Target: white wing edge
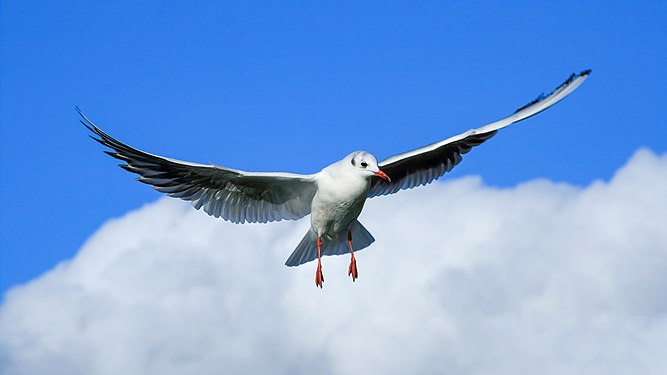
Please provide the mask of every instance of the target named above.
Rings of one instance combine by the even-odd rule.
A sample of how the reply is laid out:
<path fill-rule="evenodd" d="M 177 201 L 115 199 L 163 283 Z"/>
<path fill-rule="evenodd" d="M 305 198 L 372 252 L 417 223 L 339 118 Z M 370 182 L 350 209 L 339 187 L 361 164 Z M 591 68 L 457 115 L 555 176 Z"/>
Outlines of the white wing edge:
<path fill-rule="evenodd" d="M 128 145 L 123 142 L 117 140 L 103 131 L 84 114 L 78 106 L 74 108 L 85 121 L 83 124 L 95 134 L 102 137 L 103 136 L 113 140 L 124 146 L 151 157 L 164 160 L 173 163 L 191 167 L 217 169 L 239 174 L 241 176 L 265 177 L 269 178 L 273 177 L 280 178 L 297 178 L 305 180 L 316 180 L 316 174 L 298 174 L 286 172 L 251 172 L 225 167 L 209 162 L 209 164 L 205 164 L 190 162 L 158 155 L 147 152 Z M 105 147 L 114 148 L 109 146 L 105 145 Z"/>
<path fill-rule="evenodd" d="M 548 95 L 541 94 L 536 100 L 521 108 L 511 115 L 495 122 L 473 129 L 439 142 L 431 144 L 415 150 L 393 156 L 386 159 L 379 163 L 379 167 L 396 162 L 403 159 L 434 150 L 445 145 L 465 138 L 471 135 L 489 133 L 506 127 L 512 124 L 523 120 L 533 116 L 551 107 L 563 99 L 576 89 L 587 79 L 591 72 L 590 68 L 578 74 L 572 74 L 567 80 Z"/>

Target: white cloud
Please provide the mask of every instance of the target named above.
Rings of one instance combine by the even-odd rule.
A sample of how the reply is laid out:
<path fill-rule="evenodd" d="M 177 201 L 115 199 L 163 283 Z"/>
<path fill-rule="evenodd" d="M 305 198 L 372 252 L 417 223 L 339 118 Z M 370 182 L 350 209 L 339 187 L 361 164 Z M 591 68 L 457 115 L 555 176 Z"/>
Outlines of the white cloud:
<path fill-rule="evenodd" d="M 175 200 L 163 199 L 105 224 L 73 258 L 28 284 L 11 290 L 0 310 L 0 372 L 8 374 L 200 374 L 241 373 L 399 374 L 410 373 L 491 374 L 539 373 L 544 374 L 667 374 L 667 222 L 667 156 L 640 150 L 608 183 L 599 182 L 583 189 L 544 180 L 531 181 L 508 190 L 485 186 L 479 178 L 465 178 L 369 201 L 361 220 L 378 241 L 358 255 L 360 278 L 354 285 L 346 275 L 348 256 L 324 258 L 325 289 L 314 288 L 314 263 L 296 268 L 283 267 L 284 261 L 306 230 L 308 221 L 239 226 L 215 220 Z"/>

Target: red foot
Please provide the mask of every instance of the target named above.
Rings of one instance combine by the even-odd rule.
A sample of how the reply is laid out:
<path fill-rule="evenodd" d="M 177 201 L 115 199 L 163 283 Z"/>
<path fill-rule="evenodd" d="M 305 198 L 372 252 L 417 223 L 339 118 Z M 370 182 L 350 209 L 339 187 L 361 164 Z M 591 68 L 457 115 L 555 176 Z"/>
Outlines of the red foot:
<path fill-rule="evenodd" d="M 356 260 L 353 255 L 348 269 L 348 276 L 351 276 L 353 281 L 354 282 L 358 277 L 358 273 L 356 264 Z"/>
<path fill-rule="evenodd" d="M 315 280 L 316 286 L 322 288 L 322 287 L 324 280 L 321 264 L 318 264 L 316 272 Z"/>

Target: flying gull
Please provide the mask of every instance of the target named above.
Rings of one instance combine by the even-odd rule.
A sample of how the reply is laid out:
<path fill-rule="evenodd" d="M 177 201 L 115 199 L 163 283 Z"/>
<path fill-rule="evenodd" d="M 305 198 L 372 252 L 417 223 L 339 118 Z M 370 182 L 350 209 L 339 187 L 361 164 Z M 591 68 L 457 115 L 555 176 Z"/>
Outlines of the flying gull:
<path fill-rule="evenodd" d="M 506 118 L 424 147 L 394 156 L 380 162 L 369 152 L 357 151 L 313 174 L 305 175 L 282 172 L 250 172 L 228 168 L 213 164 L 198 164 L 164 157 L 141 151 L 113 138 L 98 127 L 77 108 L 84 125 L 99 138 L 90 136 L 103 145 L 112 149 L 106 153 L 125 162 L 121 167 L 140 176 L 136 180 L 151 185 L 159 192 L 191 202 L 195 209 L 202 209 L 210 215 L 235 223 L 263 223 L 284 220 L 295 220 L 311 214 L 311 227 L 286 261 L 286 266 L 297 266 L 317 259 L 315 284 L 321 288 L 324 281 L 321 262 L 321 256 L 351 254 L 348 274 L 355 282 L 358 272 L 354 252 L 368 247 L 375 239 L 358 220 L 366 199 L 395 193 L 401 190 L 429 184 L 454 168 L 462 159 L 462 155 L 494 136 L 498 130 L 542 112 L 567 96 L 585 81 L 590 73 L 590 69 L 577 74 L 572 74 L 567 80 L 548 95 L 541 95 Z"/>

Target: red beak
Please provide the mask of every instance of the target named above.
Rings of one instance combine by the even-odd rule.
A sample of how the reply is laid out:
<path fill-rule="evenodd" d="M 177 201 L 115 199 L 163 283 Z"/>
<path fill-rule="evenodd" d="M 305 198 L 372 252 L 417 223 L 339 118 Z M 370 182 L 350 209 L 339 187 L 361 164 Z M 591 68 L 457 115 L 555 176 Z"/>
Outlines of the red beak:
<path fill-rule="evenodd" d="M 389 176 L 385 173 L 383 171 L 379 170 L 379 171 L 373 173 L 377 176 L 389 182 L 391 182 L 391 180 Z"/>

